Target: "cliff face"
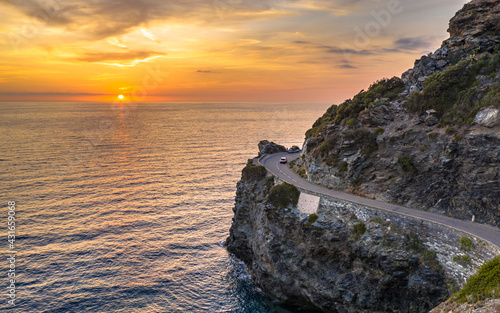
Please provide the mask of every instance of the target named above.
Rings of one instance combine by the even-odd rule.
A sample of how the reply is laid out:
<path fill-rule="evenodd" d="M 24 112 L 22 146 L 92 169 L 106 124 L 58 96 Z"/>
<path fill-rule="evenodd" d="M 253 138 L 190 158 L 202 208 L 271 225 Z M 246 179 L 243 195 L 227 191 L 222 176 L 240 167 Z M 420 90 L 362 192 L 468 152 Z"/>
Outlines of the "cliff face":
<path fill-rule="evenodd" d="M 436 258 L 436 254 L 426 249 L 416 234 L 391 226 L 383 219 L 375 218 L 363 222 L 355 213 L 346 209 L 344 205 L 322 205 L 317 215 L 301 214 L 292 203 L 286 207 L 277 207 L 268 199 L 273 192 L 274 178 L 265 178 L 261 175 L 246 175 L 244 170 L 244 176 L 238 184 L 233 223 L 226 243 L 229 250 L 246 263 L 254 281 L 264 292 L 282 303 L 329 312 L 427 312 L 445 299 L 449 294 L 444 272 Z M 335 207 L 335 214 L 331 209 Z"/>
<path fill-rule="evenodd" d="M 500 24 L 500 3 L 496 0 L 475 0 L 464 6 L 450 22 L 450 36 L 436 52 L 423 57 L 400 78 L 383 79 L 339 106 L 332 106 L 307 132 L 302 156 L 291 164 L 302 177 L 326 186 L 405 205 L 500 226 Z M 302 213 L 297 208 L 298 189 L 290 185 L 281 184 L 262 167 L 249 164 L 243 171 L 242 180 L 238 183 L 233 223 L 226 244 L 229 250 L 246 263 L 254 281 L 265 293 L 282 303 L 327 312 L 428 312 L 448 297 L 451 290 L 459 286 L 486 261 L 499 254 L 497 248 L 446 227 L 322 196 L 317 212 L 311 215 Z M 472 306 L 456 306 L 451 301 L 442 305 L 433 312 L 447 312 L 451 310 L 486 312 L 498 309 L 498 301 L 492 300 Z M 258 150 L 281 151 L 274 143 L 260 142 Z"/>
<path fill-rule="evenodd" d="M 296 171 L 310 180 L 332 188 L 353 192 L 380 200 L 432 211 L 464 219 L 469 219 L 500 226 L 500 29 L 500 2 L 493 0 L 475 0 L 464 6 L 450 22 L 449 30 L 451 37 L 435 52 L 416 61 L 414 68 L 403 74 L 402 78 L 383 79 L 339 106 L 332 106 L 313 126 L 307 133 L 302 158 L 294 164 Z"/>
<path fill-rule="evenodd" d="M 474 55 L 486 53 L 494 53 L 497 45 L 500 43 L 500 33 L 498 27 L 500 20 L 500 6 L 497 0 L 474 0 L 465 5 L 450 21 L 448 31 L 450 34 L 450 38 L 444 41 L 442 47 L 431 54 L 423 57 L 415 62 L 415 67 L 402 75 L 409 88 L 422 90 L 422 83 L 426 76 L 428 76 L 438 71 L 442 71 L 451 65 Z"/>

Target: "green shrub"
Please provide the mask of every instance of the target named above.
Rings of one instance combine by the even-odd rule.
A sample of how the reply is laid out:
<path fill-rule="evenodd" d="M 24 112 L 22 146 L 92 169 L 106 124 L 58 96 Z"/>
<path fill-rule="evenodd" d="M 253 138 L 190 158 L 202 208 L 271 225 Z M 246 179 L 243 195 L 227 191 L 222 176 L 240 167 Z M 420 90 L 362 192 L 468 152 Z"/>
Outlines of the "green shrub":
<path fill-rule="evenodd" d="M 460 135 L 456 135 L 454 139 L 456 142 L 459 142 L 463 140 L 463 136 L 459 134 Z"/>
<path fill-rule="evenodd" d="M 436 252 L 428 250 L 425 250 L 424 253 L 424 258 L 427 260 L 431 260 L 436 258 Z"/>
<path fill-rule="evenodd" d="M 360 222 L 356 224 L 355 223 L 353 231 L 355 235 L 355 239 L 356 241 L 359 240 L 359 237 L 365 234 L 366 230 L 366 225 L 362 222 Z"/>
<path fill-rule="evenodd" d="M 378 145 L 376 141 L 376 136 L 372 133 L 368 131 L 360 129 L 355 130 L 345 134 L 345 138 L 350 141 L 354 141 L 357 145 L 361 145 L 363 154 L 368 156 L 378 150 Z"/>
<path fill-rule="evenodd" d="M 417 172 L 417 170 L 413 162 L 413 157 L 411 156 L 399 156 L 398 160 L 398 164 L 401 166 L 402 170 L 406 173 L 413 173 Z"/>
<path fill-rule="evenodd" d="M 500 82 L 495 82 L 497 83 L 493 84 L 487 94 L 482 98 L 480 102 L 473 111 L 472 114 L 475 115 L 480 109 L 481 108 L 491 106 L 497 107 L 500 106 Z"/>
<path fill-rule="evenodd" d="M 316 222 L 318 220 L 319 216 L 317 214 L 313 213 L 314 214 L 310 214 L 308 218 L 308 223 L 307 221 L 306 226 L 310 226 Z"/>
<path fill-rule="evenodd" d="M 357 178 L 352 181 L 352 185 L 356 187 L 359 187 L 357 186 L 361 185 L 362 181 L 362 179 L 363 178 L 359 177 Z"/>
<path fill-rule="evenodd" d="M 382 128 L 380 127 L 376 129 L 374 133 L 376 135 L 381 135 L 386 131 Z"/>
<path fill-rule="evenodd" d="M 267 172 L 266 168 L 262 166 L 258 166 L 252 163 L 248 163 L 244 169 L 242 171 L 242 180 L 247 181 L 259 181 L 265 178 L 267 174 Z"/>
<path fill-rule="evenodd" d="M 446 134 L 449 135 L 453 135 L 454 134 L 454 130 L 451 128 L 447 128 L 446 130 Z"/>
<path fill-rule="evenodd" d="M 306 132 L 306 138 L 316 137 L 324 129 L 331 124 L 335 124 L 339 125 L 345 118 L 357 118 L 360 113 L 377 99 L 387 98 L 390 100 L 394 100 L 400 93 L 404 91 L 406 87 L 400 78 L 394 77 L 389 79 L 385 78 L 376 82 L 369 87 L 368 91 L 363 90 L 351 99 L 345 101 L 339 105 L 330 107 L 325 114 L 314 123 L 312 128 Z"/>
<path fill-rule="evenodd" d="M 279 207 L 284 208 L 291 204 L 291 205 L 296 206 L 300 195 L 300 191 L 294 186 L 287 183 L 282 183 L 282 184 L 274 186 L 271 190 L 268 197 L 268 201 L 275 207 Z"/>
<path fill-rule="evenodd" d="M 470 123 L 472 119 L 482 107 L 490 105 L 499 106 L 500 92 L 500 82 L 494 84 L 486 91 L 476 88 L 478 83 L 477 75 L 491 76 L 495 75 L 500 69 L 500 54 L 498 48 L 493 55 L 486 54 L 477 61 L 475 57 L 460 62 L 449 67 L 445 71 L 435 73 L 426 79 L 423 83 L 423 91 L 420 93 L 413 93 L 404 105 L 412 111 L 422 114 L 427 110 L 432 109 L 436 110 L 439 118 L 441 118 L 441 125 L 460 124 Z"/>
<path fill-rule="evenodd" d="M 475 246 L 474 245 L 471 239 L 470 239 L 466 237 L 461 237 L 459 241 L 460 245 L 460 249 L 463 251 L 469 251 L 473 250 Z"/>
<path fill-rule="evenodd" d="M 317 151 L 323 157 L 329 154 L 330 151 L 334 149 L 336 143 L 336 139 L 333 137 L 331 137 L 326 140 L 322 142 Z"/>
<path fill-rule="evenodd" d="M 339 166 L 339 172 L 344 172 L 348 170 L 348 163 L 344 161 L 345 162 L 342 162 Z"/>
<path fill-rule="evenodd" d="M 413 232 L 409 232 L 411 233 L 407 234 L 407 241 L 406 247 L 409 250 L 417 251 L 415 252 L 421 253 L 426 250 L 421 239 L 418 236 L 418 235 Z"/>
<path fill-rule="evenodd" d="M 304 168 L 300 168 L 297 172 L 297 174 L 304 178 L 307 178 L 306 170 Z"/>
<path fill-rule="evenodd" d="M 436 139 L 438 135 L 439 134 L 435 133 L 432 132 L 428 134 L 428 137 L 431 139 Z"/>
<path fill-rule="evenodd" d="M 426 146 L 422 145 L 420 146 L 419 147 L 420 152 L 424 152 L 428 150 L 428 148 Z"/>
<path fill-rule="evenodd" d="M 369 220 L 371 222 L 377 223 L 383 225 L 387 224 L 386 220 L 383 219 L 379 217 L 374 217 Z"/>
<path fill-rule="evenodd" d="M 356 119 L 354 118 L 349 118 L 345 123 L 346 126 L 351 128 L 355 125 Z"/>
<path fill-rule="evenodd" d="M 466 302 L 473 303 L 490 298 L 497 298 L 500 292 L 500 257 L 496 257 L 482 266 L 479 270 L 478 273 L 470 277 L 464 287 L 451 298 L 458 303 L 462 303 Z"/>
<path fill-rule="evenodd" d="M 332 124 L 336 116 L 337 112 L 337 105 L 332 105 L 323 116 L 318 119 L 313 125 L 313 127 L 306 132 L 306 138 L 316 137 L 323 129 L 324 128 Z"/>
<path fill-rule="evenodd" d="M 268 190 L 272 188 L 274 185 L 274 176 L 269 176 L 268 178 L 267 176 L 264 182 L 264 185 Z"/>
<path fill-rule="evenodd" d="M 454 262 L 466 264 L 469 264 L 471 261 L 471 259 L 469 255 L 463 255 L 461 256 L 455 256 L 452 258 Z"/>
<path fill-rule="evenodd" d="M 323 159 L 324 163 L 328 165 L 329 166 L 333 167 L 337 167 L 339 163 L 339 159 L 337 155 L 336 155 Z"/>
<path fill-rule="evenodd" d="M 389 143 L 390 141 L 392 143 L 397 141 L 397 138 L 393 136 L 392 135 L 389 139 Z"/>

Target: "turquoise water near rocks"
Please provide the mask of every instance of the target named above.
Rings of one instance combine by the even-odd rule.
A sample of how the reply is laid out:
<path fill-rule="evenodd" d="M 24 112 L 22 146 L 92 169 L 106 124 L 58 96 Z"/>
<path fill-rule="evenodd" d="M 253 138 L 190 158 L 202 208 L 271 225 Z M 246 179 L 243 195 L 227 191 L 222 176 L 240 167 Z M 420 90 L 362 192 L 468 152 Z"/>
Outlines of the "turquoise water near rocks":
<path fill-rule="evenodd" d="M 328 104 L 224 103 L 147 103 L 143 104 L 93 103 L 0 103 L 0 181 L 1 201 L 0 230 L 3 236 L 0 285 L 6 288 L 0 297 L 0 310 L 15 312 L 293 312 L 275 305 L 254 286 L 242 263 L 230 256 L 221 244 L 227 236 L 233 214 L 232 210 L 237 182 L 244 164 L 257 153 L 257 143 L 264 138 L 287 146 L 302 145 L 305 132 L 326 109 Z M 7 214 L 9 201 L 16 201 L 16 306 L 8 305 L 8 271 Z"/>

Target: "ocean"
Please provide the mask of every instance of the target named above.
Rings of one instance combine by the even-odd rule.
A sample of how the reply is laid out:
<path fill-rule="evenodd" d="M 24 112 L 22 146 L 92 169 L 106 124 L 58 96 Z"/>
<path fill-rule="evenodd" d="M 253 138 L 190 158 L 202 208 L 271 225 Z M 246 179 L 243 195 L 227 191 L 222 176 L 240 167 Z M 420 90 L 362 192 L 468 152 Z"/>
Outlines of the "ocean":
<path fill-rule="evenodd" d="M 327 108 L 329 104 L 244 103 L 0 103 L 0 192 L 2 201 L 0 220 L 1 243 L 0 280 L 0 311 L 21 312 L 294 312 L 275 305 L 254 286 L 243 264 L 228 253 L 222 245 L 228 234 L 232 218 L 236 184 L 248 159 L 257 156 L 257 143 L 265 138 L 287 146 L 302 145 L 305 132 Z M 8 215 L 15 212 L 15 227 L 8 229 Z M 16 204 L 9 209 L 8 203 L 12 201 Z"/>

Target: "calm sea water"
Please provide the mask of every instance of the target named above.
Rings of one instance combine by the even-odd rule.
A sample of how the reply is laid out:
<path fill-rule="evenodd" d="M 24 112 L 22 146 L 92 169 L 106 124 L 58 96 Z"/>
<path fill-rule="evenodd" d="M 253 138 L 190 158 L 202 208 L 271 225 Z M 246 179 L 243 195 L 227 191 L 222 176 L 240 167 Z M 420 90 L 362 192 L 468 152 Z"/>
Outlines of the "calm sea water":
<path fill-rule="evenodd" d="M 0 103 L 0 197 L 1 201 L 0 230 L 1 235 L 0 282 L 0 311 L 25 312 L 289 312 L 268 301 L 252 283 L 241 262 L 231 257 L 220 243 L 229 235 L 236 184 L 246 160 L 256 155 L 258 140 L 269 139 L 287 146 L 302 144 L 304 133 L 325 110 L 328 105 L 310 104 L 277 104 L 151 103 L 134 105 L 103 103 Z M 8 304 L 8 260 L 7 223 L 8 201 L 16 201 L 16 307 Z"/>

